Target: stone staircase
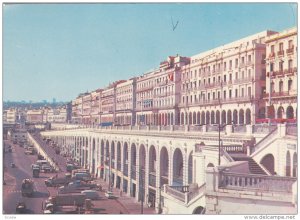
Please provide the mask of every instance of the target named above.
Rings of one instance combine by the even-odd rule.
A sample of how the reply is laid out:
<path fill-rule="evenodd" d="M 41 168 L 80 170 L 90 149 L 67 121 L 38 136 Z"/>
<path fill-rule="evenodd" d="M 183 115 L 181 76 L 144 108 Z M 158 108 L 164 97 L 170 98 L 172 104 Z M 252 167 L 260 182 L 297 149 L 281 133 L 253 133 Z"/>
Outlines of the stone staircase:
<path fill-rule="evenodd" d="M 234 161 L 248 161 L 248 164 L 251 175 L 252 174 L 268 175 L 260 166 L 259 164 L 250 157 L 244 154 L 240 153 L 241 154 L 230 154 L 230 155 Z"/>

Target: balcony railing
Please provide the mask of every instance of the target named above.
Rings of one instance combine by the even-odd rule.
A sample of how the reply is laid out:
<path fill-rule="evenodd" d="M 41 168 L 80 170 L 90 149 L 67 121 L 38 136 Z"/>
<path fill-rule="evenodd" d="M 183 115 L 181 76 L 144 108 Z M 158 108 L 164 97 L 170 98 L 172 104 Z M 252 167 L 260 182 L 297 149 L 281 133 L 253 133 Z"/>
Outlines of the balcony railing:
<path fill-rule="evenodd" d="M 243 78 L 234 80 L 234 83 L 237 84 L 249 82 L 252 82 L 254 79 L 251 77 L 245 77 L 247 78 Z"/>
<path fill-rule="evenodd" d="M 179 200 L 183 202 L 185 202 L 185 193 L 178 190 L 172 186 L 166 185 L 165 188 L 165 193 L 169 194 Z"/>
<path fill-rule="evenodd" d="M 293 136 L 297 136 L 298 132 L 297 131 L 297 124 L 290 124 L 292 125 L 287 125 L 287 127 L 286 134 L 289 135 Z"/>
<path fill-rule="evenodd" d="M 279 56 L 283 56 L 284 54 L 284 50 L 280 50 L 282 51 L 278 51 L 277 54 Z"/>
<path fill-rule="evenodd" d="M 269 55 L 269 58 L 274 58 L 275 56 L 275 52 L 271 52 Z"/>
<path fill-rule="evenodd" d="M 245 146 L 241 145 L 229 145 L 227 146 L 222 146 L 222 147 L 224 150 L 225 151 L 229 153 L 245 153 L 246 151 L 246 150 Z"/>
<path fill-rule="evenodd" d="M 285 192 L 290 193 L 292 192 L 292 186 L 296 180 L 296 178 L 286 177 L 274 176 L 256 175 L 252 174 L 248 174 L 230 173 L 224 172 L 220 174 L 219 187 L 223 188 L 236 189 L 234 190 L 241 189 L 265 191 Z"/>
<path fill-rule="evenodd" d="M 245 133 L 246 131 L 246 126 L 244 125 L 237 125 L 233 126 L 233 129 L 234 133 Z"/>
<path fill-rule="evenodd" d="M 289 96 L 289 91 L 284 91 L 286 92 L 275 92 L 271 93 L 271 97 L 273 97 L 271 98 L 276 97 Z M 269 97 L 269 93 L 265 93 L 267 94 L 264 94 L 264 98 L 268 98 Z"/>
<path fill-rule="evenodd" d="M 286 49 L 286 53 L 288 54 L 292 54 L 294 51 L 294 46 L 293 46 L 290 48 Z"/>

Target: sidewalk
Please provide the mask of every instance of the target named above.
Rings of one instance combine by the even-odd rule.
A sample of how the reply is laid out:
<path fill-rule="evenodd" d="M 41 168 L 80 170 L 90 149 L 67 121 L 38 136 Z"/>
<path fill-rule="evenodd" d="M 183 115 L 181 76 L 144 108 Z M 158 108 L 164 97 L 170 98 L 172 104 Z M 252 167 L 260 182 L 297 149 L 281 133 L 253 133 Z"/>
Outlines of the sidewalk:
<path fill-rule="evenodd" d="M 125 209 L 126 209 L 129 214 L 141 214 L 141 204 L 140 202 L 136 202 L 135 198 L 128 196 L 124 191 L 120 197 L 120 189 L 114 188 L 113 188 L 111 189 L 115 197 L 116 196 L 117 197 L 116 201 Z M 156 214 L 155 209 L 156 208 L 150 208 L 144 203 L 143 209 L 143 213 L 146 214 Z M 99 183 L 102 187 L 102 190 L 105 191 L 108 189 L 108 183 L 101 179 L 95 179 L 95 182 Z"/>

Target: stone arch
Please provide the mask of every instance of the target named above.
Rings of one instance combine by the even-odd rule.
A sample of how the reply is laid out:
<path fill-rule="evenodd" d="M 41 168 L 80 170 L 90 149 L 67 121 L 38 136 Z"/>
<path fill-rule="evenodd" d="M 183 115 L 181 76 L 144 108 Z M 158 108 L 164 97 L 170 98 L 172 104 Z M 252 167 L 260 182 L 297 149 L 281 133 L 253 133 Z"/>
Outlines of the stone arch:
<path fill-rule="evenodd" d="M 119 140 L 117 143 L 117 170 L 121 171 L 121 144 Z"/>
<path fill-rule="evenodd" d="M 94 137 L 92 140 L 92 173 L 95 173 L 95 167 L 96 163 L 95 165 L 95 160 L 96 154 L 95 156 L 96 142 Z"/>
<path fill-rule="evenodd" d="M 201 206 L 199 206 L 194 209 L 192 214 L 205 214 L 205 208 Z"/>
<path fill-rule="evenodd" d="M 242 109 L 240 109 L 239 114 L 239 124 L 243 125 L 244 123 L 244 110 Z"/>
<path fill-rule="evenodd" d="M 275 110 L 274 105 L 272 105 L 266 109 L 268 109 L 268 113 L 267 111 L 268 115 L 268 118 L 273 119 L 275 118 Z"/>
<path fill-rule="evenodd" d="M 213 110 L 211 113 L 211 124 L 215 124 L 215 112 Z"/>
<path fill-rule="evenodd" d="M 251 124 L 251 112 L 249 108 L 247 108 L 246 111 L 246 124 Z"/>
<path fill-rule="evenodd" d="M 183 124 L 188 125 L 188 113 L 186 111 L 185 116 L 185 123 Z"/>
<path fill-rule="evenodd" d="M 146 152 L 145 147 L 142 143 L 142 145 L 140 145 L 139 154 L 139 164 L 141 169 L 144 170 L 145 170 L 146 160 Z"/>
<path fill-rule="evenodd" d="M 289 119 L 293 119 L 294 117 L 294 110 L 292 106 L 288 106 L 286 112 L 286 118 Z"/>
<path fill-rule="evenodd" d="M 277 117 L 278 119 L 282 119 L 283 117 L 284 112 L 284 108 L 281 106 L 279 106 L 277 112 Z"/>
<path fill-rule="evenodd" d="M 136 150 L 136 145 L 133 143 L 132 142 L 131 149 L 131 164 L 132 166 L 136 166 L 136 157 L 137 159 Z"/>
<path fill-rule="evenodd" d="M 237 124 L 238 122 L 238 111 L 235 109 L 233 112 L 233 124 Z"/>
<path fill-rule="evenodd" d="M 206 124 L 210 124 L 210 112 L 208 110 L 206 113 Z"/>
<path fill-rule="evenodd" d="M 178 148 L 176 148 L 173 154 L 173 185 L 179 185 L 179 186 L 183 184 L 183 155 L 180 149 Z"/>
<path fill-rule="evenodd" d="M 220 112 L 218 109 L 216 112 L 216 124 L 219 124 L 220 122 Z"/>
<path fill-rule="evenodd" d="M 265 111 L 265 107 L 261 107 L 258 112 L 258 117 L 259 119 L 263 119 L 266 118 Z"/>
<path fill-rule="evenodd" d="M 210 163 L 206 166 L 209 167 L 214 167 L 214 164 L 212 163 Z"/>
<path fill-rule="evenodd" d="M 275 173 L 275 163 L 274 156 L 272 154 L 268 154 L 266 155 L 261 159 L 260 164 L 263 165 L 273 176 Z"/>
<path fill-rule="evenodd" d="M 196 112 L 193 112 L 193 124 L 196 124 Z"/>
<path fill-rule="evenodd" d="M 192 112 L 190 112 L 189 115 L 188 125 L 192 124 Z"/>
<path fill-rule="evenodd" d="M 201 124 L 200 117 L 200 112 L 198 110 L 197 115 L 197 124 Z"/>
<path fill-rule="evenodd" d="M 156 151 L 154 146 L 152 144 L 149 150 L 149 172 L 154 172 L 155 174 L 156 170 Z"/>
<path fill-rule="evenodd" d="M 232 124 L 232 114 L 231 110 L 228 110 L 227 113 L 227 122 L 228 124 Z"/>
<path fill-rule="evenodd" d="M 189 154 L 188 163 L 188 184 L 194 183 L 193 182 L 193 158 L 192 154 L 193 156 L 193 151 Z"/>
<path fill-rule="evenodd" d="M 161 182 L 160 180 L 161 186 L 165 184 L 169 184 L 169 180 L 168 182 L 169 176 L 169 157 L 168 152 L 166 148 L 167 147 L 162 147 L 160 151 L 160 170 Z"/>
<path fill-rule="evenodd" d="M 221 120 L 222 118 L 221 122 L 222 124 L 226 124 L 226 111 L 224 110 L 223 109 L 222 114 Z"/>
<path fill-rule="evenodd" d="M 123 146 L 123 174 L 126 176 L 128 176 L 128 145 L 126 141 Z"/>
<path fill-rule="evenodd" d="M 297 177 L 297 154 L 296 151 L 293 155 L 293 177 Z"/>
<path fill-rule="evenodd" d="M 205 113 L 206 112 L 202 111 L 201 116 L 201 124 L 205 124 Z"/>
<path fill-rule="evenodd" d="M 291 152 L 287 151 L 286 155 L 286 159 L 285 174 L 287 176 L 291 176 L 291 158 L 290 153 Z"/>

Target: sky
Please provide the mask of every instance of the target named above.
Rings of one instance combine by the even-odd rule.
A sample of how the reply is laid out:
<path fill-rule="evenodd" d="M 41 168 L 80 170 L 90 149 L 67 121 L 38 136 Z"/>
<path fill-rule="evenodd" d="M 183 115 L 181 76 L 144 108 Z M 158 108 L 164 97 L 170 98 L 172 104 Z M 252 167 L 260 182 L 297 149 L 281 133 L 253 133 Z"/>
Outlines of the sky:
<path fill-rule="evenodd" d="M 3 4 L 3 24 L 2 28 L 3 34 L 2 56 L 3 74 L 3 100 L 18 101 L 25 100 L 39 101 L 46 100 L 69 101 L 75 98 L 80 93 L 106 87 L 111 82 L 121 79 L 128 79 L 134 76 L 138 76 L 150 70 L 158 67 L 159 63 L 171 55 L 191 56 L 256 33 L 266 30 L 280 31 L 297 25 L 297 5 L 293 3 L 197 3 L 183 4 L 179 3 L 125 4 L 97 4 Z M 172 25 L 172 19 L 174 24 L 179 22 L 174 31 Z"/>

